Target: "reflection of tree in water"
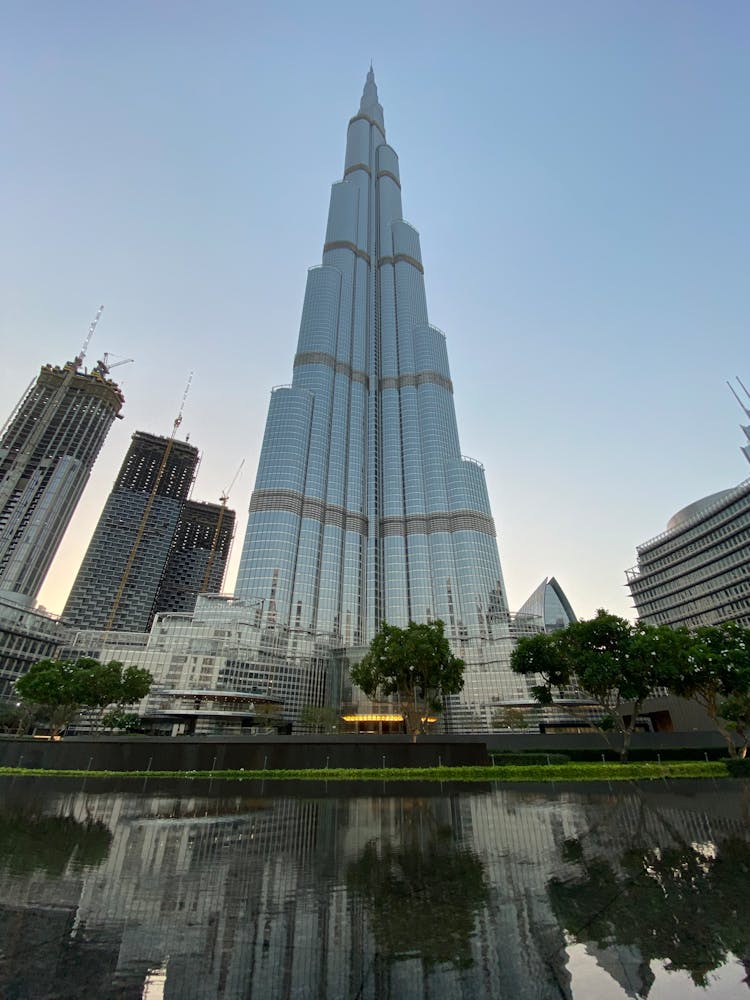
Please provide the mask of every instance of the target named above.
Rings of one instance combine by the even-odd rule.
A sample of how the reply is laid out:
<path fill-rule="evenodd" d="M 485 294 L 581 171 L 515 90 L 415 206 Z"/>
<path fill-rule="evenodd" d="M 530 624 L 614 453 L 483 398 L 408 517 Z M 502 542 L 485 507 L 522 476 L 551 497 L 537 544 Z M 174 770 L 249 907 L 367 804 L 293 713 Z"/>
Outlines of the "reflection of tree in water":
<path fill-rule="evenodd" d="M 458 968 L 468 968 L 473 964 L 471 945 L 476 915 L 489 897 L 482 862 L 471 851 L 456 845 L 451 827 L 439 827 L 429 815 L 425 830 L 424 813 L 420 811 L 407 824 L 401 844 L 368 842 L 359 860 L 348 866 L 347 881 L 348 888 L 362 897 L 367 907 L 378 952 L 387 962 L 419 957 L 427 969 L 441 963 L 449 963 Z"/>
<path fill-rule="evenodd" d="M 563 860 L 579 862 L 583 876 L 575 881 L 553 878 L 547 887 L 556 918 L 576 942 L 595 942 L 600 947 L 627 947 L 637 949 L 642 958 L 646 995 L 653 979 L 647 967 L 652 960 L 662 960 L 668 970 L 685 970 L 697 986 L 707 986 L 709 973 L 723 965 L 731 952 L 750 970 L 750 845 L 737 837 L 716 845 L 685 844 L 667 848 L 632 848 L 623 853 L 618 864 L 602 857 L 585 859 L 579 840 L 567 841 L 563 847 Z"/>
<path fill-rule="evenodd" d="M 112 836 L 107 827 L 99 822 L 81 822 L 69 817 L 35 817 L 8 813 L 0 814 L 0 869 L 15 874 L 29 874 L 40 869 L 51 875 L 61 875 L 70 864 L 75 869 L 98 865 L 107 857 Z"/>

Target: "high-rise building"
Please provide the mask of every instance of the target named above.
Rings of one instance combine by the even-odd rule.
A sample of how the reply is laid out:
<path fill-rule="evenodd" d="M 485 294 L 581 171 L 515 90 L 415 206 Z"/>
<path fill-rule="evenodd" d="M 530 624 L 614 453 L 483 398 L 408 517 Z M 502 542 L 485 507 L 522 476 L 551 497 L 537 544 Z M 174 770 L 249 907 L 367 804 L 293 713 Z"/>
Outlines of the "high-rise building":
<path fill-rule="evenodd" d="M 444 333 L 429 323 L 418 232 L 402 218 L 398 156 L 386 141 L 383 114 L 371 68 L 357 114 L 349 122 L 343 179 L 333 185 L 321 266 L 309 270 L 292 385 L 273 390 L 237 582 L 237 597 L 263 599 L 265 622 L 335 636 L 355 646 L 369 641 L 383 621 L 396 625 L 441 618 L 452 641 L 480 640 L 508 634 L 507 602 L 482 465 L 461 455 Z"/>
<path fill-rule="evenodd" d="M 111 425 L 120 412 L 124 398 L 118 386 L 107 377 L 108 369 L 101 361 L 91 373 L 79 372 L 81 357 L 61 367 L 45 365 L 20 401 L 5 427 L 0 442 L 0 590 L 14 601 L 23 600 L 30 604 L 35 600 L 90 475 L 92 467 Z"/>
<path fill-rule="evenodd" d="M 224 503 L 218 504 L 192 501 L 187 501 L 182 508 L 164 573 L 155 602 L 155 612 L 191 613 L 195 609 L 197 594 L 202 593 L 218 593 L 221 588 L 235 528 L 235 512 L 226 508 Z"/>
<path fill-rule="evenodd" d="M 670 519 L 664 532 L 637 547 L 637 566 L 627 571 L 628 586 L 640 620 L 650 624 L 690 628 L 733 621 L 750 628 L 750 478 L 735 487 L 712 494 L 685 507 Z M 750 410 L 730 385 L 746 416 L 750 418 Z M 741 448 L 746 459 L 750 462 L 750 442 Z M 750 426 L 740 425 L 746 437 L 750 441 Z M 750 393 L 738 378 L 739 384 L 750 400 Z"/>
<path fill-rule="evenodd" d="M 138 431 L 134 433 L 130 447 L 98 523 L 63 612 L 63 619 L 76 627 L 87 629 L 146 631 L 152 622 L 158 595 L 181 515 L 197 469 L 199 453 L 196 447 L 186 442 Z"/>

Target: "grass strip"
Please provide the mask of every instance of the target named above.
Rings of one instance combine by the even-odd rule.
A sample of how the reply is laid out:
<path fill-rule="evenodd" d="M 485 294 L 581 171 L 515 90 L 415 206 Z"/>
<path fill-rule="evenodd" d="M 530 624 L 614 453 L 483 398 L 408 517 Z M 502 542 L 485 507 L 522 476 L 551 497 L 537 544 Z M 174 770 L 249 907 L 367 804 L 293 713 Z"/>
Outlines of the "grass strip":
<path fill-rule="evenodd" d="M 7 767 L 0 768 L 0 776 L 60 777 L 81 778 L 154 778 L 212 780 L 255 780 L 369 781 L 506 782 L 575 782 L 629 780 L 656 780 L 666 778 L 727 778 L 729 774 L 724 760 L 709 761 L 681 761 L 618 763 L 584 762 L 557 764 L 416 768 L 352 768 L 257 770 L 171 771 L 152 770 L 144 771 L 71 770 Z"/>

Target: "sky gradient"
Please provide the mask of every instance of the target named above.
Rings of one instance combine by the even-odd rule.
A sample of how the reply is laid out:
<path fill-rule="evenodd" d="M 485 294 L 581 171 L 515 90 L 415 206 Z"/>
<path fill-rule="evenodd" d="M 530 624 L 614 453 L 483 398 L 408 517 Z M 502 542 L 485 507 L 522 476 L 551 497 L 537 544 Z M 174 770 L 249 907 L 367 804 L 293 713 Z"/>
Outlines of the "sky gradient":
<path fill-rule="evenodd" d="M 0 372 L 3 421 L 43 362 L 61 363 L 76 355 L 99 304 L 106 306 L 86 360 L 92 365 L 103 352 L 136 360 L 113 371 L 127 396 L 122 420 L 113 427 L 39 600 L 59 613 L 134 430 L 169 435 L 190 371 L 194 373 L 181 428 L 203 452 L 193 499 L 216 501 L 245 461 L 228 503 L 239 516 L 226 590 L 233 587 L 271 387 L 290 382 L 307 268 L 320 263 L 331 183 L 342 177 L 347 121 L 356 112 L 371 57 L 390 142 L 399 153 L 405 218 L 420 231 L 430 321 L 446 332 L 463 452 L 484 463 L 511 609 L 519 607 L 544 576 L 555 574 L 579 617 L 603 607 L 632 617 L 624 570 L 636 562 L 636 545 L 660 533 L 677 509 L 750 475 L 739 448 L 741 412 L 724 382 L 738 375 L 750 385 L 748 322 L 750 7 L 746 2 L 524 2 L 438 6 L 432 3 L 320 4 L 44 2 L 5 0 L 0 41 L 0 108 L 5 152 L 0 160 L 0 336 L 6 361 Z"/>

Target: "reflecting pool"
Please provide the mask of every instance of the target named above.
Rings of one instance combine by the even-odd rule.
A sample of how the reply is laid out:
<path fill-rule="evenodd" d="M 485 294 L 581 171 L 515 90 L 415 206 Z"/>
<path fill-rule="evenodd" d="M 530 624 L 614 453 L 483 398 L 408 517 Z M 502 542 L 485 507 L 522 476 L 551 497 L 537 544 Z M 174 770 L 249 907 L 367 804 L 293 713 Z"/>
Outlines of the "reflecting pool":
<path fill-rule="evenodd" d="M 750 792 L 746 781 L 684 781 L 566 785 L 323 784 L 121 781 L 0 778 L 0 996 L 9 1000 L 63 1000 L 67 998 L 373 998 L 511 998 L 517 1000 L 636 998 L 750 997 Z"/>

